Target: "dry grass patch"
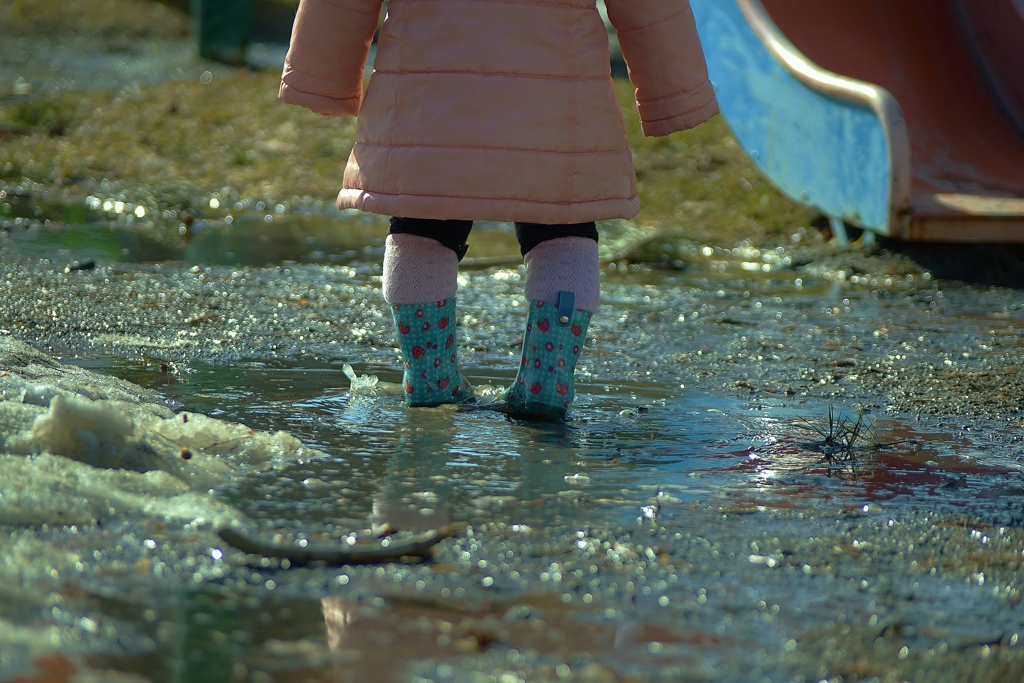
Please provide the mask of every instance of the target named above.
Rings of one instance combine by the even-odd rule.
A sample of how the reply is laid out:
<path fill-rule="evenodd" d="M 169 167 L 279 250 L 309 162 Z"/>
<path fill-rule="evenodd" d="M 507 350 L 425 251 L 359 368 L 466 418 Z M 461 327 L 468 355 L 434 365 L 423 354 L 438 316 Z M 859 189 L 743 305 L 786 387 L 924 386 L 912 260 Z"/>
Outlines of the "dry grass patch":
<path fill-rule="evenodd" d="M 91 35 L 109 38 L 125 35 L 129 37 L 179 37 L 187 35 L 189 25 L 188 18 L 184 13 L 157 3 L 140 0 L 6 0 L 0 3 L 0 33 L 28 36 L 48 37 L 57 34 L 72 34 Z"/>

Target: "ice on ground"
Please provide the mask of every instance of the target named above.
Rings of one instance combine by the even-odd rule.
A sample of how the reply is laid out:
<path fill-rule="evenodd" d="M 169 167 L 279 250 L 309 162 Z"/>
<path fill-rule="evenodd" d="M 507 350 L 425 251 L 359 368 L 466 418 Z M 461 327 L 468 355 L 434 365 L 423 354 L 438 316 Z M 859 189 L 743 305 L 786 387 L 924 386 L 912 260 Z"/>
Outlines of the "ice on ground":
<path fill-rule="evenodd" d="M 52 453 L 103 468 L 114 468 L 145 472 L 156 470 L 172 471 L 185 479 L 188 475 L 187 468 L 172 461 L 164 451 L 176 445 L 169 439 L 162 439 L 167 443 L 154 442 L 150 435 L 161 436 L 147 423 L 154 420 L 149 416 L 139 416 L 138 424 L 133 417 L 132 405 L 114 401 L 99 400 L 95 401 L 72 395 L 68 396 L 59 393 L 52 398 L 47 409 L 36 416 L 29 427 L 7 436 L 2 449 L 9 453 L 24 455 Z M 222 464 L 215 469 L 224 470 Z"/>
<path fill-rule="evenodd" d="M 274 463 L 320 456 L 287 432 L 263 432 L 196 413 L 173 413 L 157 394 L 124 381 L 63 364 L 11 337 L 0 337 L 0 525 L 82 524 L 92 520 L 137 517 L 187 523 L 200 518 L 217 523 L 240 519 L 241 513 L 218 501 L 208 492 L 237 475 L 273 467 Z"/>
<path fill-rule="evenodd" d="M 19 402 L 46 408 L 50 398 L 58 394 L 80 396 L 93 400 L 113 400 L 137 405 L 151 414 L 163 417 L 173 417 L 173 411 L 164 404 L 160 395 L 126 381 L 97 374 L 84 369 L 65 365 L 45 354 L 9 336 L 0 336 L 0 399 L 4 402 Z"/>
<path fill-rule="evenodd" d="M 163 471 L 141 473 L 123 469 L 106 469 L 94 467 L 59 456 L 44 453 L 30 456 L 0 455 L 0 525 L 20 526 L 89 524 L 94 521 L 103 522 L 113 519 L 153 519 L 185 525 L 200 519 L 217 527 L 244 519 L 240 512 L 205 492 L 193 491 L 182 481 Z"/>
<path fill-rule="evenodd" d="M 68 599 L 59 586 L 68 585 L 81 592 L 86 584 L 104 583 L 106 573 L 117 571 L 122 587 L 128 575 L 140 581 L 160 569 L 158 546 L 139 546 L 141 534 L 173 534 L 175 527 L 192 536 L 195 529 L 249 523 L 241 511 L 213 495 L 216 488 L 233 478 L 291 461 L 322 456 L 286 432 L 264 432 L 196 413 L 174 413 L 158 394 L 124 381 L 63 364 L 13 338 L 0 336 L 0 651 L 0 670 L 33 678 L 46 669 L 39 663 L 54 660 L 74 672 L 75 680 L 114 680 L 89 668 L 83 654 L 102 640 L 107 646 L 121 635 L 110 623 L 96 631 L 60 623 L 49 625 L 51 610 L 78 610 L 95 626 L 87 607 Z M 186 577 L 202 572 L 215 577 L 222 570 L 207 552 Z M 114 538 L 100 555 L 94 543 L 108 529 Z"/>

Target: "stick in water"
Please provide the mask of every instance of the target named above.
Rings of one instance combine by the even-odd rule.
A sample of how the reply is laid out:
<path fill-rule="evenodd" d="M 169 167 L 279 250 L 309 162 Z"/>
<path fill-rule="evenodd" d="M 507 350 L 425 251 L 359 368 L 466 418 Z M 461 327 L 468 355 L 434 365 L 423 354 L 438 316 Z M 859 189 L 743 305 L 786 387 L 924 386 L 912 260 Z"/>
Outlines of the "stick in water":
<path fill-rule="evenodd" d="M 454 536 L 465 528 L 465 524 L 449 526 L 400 538 L 389 536 L 375 543 L 358 543 L 350 546 L 332 543 L 310 543 L 304 546 L 294 542 L 274 542 L 257 533 L 248 533 L 236 527 L 224 527 L 217 532 L 220 538 L 233 547 L 249 554 L 287 559 L 297 565 L 318 562 L 334 565 L 383 563 L 404 558 L 431 559 L 432 548 L 443 540 Z"/>

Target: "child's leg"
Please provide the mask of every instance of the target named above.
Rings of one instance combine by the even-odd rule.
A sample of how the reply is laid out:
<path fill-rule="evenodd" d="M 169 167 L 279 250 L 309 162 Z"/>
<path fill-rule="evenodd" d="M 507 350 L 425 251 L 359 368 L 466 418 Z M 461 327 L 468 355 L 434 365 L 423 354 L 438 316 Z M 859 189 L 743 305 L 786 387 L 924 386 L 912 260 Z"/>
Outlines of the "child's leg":
<path fill-rule="evenodd" d="M 385 300 L 392 304 L 413 303 L 442 300 L 456 296 L 458 263 L 466 252 L 466 240 L 472 228 L 472 221 L 448 221 L 401 218 L 392 218 L 385 248 L 382 287 Z"/>
<path fill-rule="evenodd" d="M 567 291 L 576 294 L 576 307 L 593 312 L 598 308 L 600 297 L 598 248 L 596 239 L 576 236 L 544 240 L 524 254 L 526 269 L 525 292 L 527 299 L 556 303 L 559 292 Z"/>
<path fill-rule="evenodd" d="M 599 302 L 599 266 L 596 225 L 590 223 L 564 226 L 517 224 L 517 232 L 527 269 L 525 288 L 530 305 L 520 367 L 515 381 L 506 393 L 506 400 L 513 412 L 532 417 L 562 419 L 574 396 L 574 372 L 585 338 L 590 319 Z"/>
<path fill-rule="evenodd" d="M 394 218 L 386 242 L 382 286 L 385 299 L 390 305 L 405 366 L 403 382 L 408 405 L 435 405 L 465 401 L 472 397 L 472 388 L 458 369 L 456 335 L 456 298 L 458 262 L 466 251 L 465 241 L 472 226 L 470 221 L 446 221 Z"/>

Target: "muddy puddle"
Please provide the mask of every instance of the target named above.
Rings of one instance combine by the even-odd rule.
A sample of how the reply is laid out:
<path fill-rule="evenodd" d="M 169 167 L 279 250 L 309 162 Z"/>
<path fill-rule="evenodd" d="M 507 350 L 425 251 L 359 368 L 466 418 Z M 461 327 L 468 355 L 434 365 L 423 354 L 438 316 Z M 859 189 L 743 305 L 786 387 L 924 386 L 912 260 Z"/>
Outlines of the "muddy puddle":
<path fill-rule="evenodd" d="M 153 387 L 180 404 L 215 417 L 290 433 L 312 446 L 345 461 L 344 477 L 334 465 L 317 474 L 315 465 L 277 471 L 251 484 L 272 497 L 240 489 L 231 500 L 249 515 L 270 521 L 293 518 L 296 506 L 316 509 L 293 520 L 298 526 L 328 522 L 353 525 L 373 515 L 373 494 L 378 485 L 428 491 L 427 499 L 441 502 L 445 519 L 478 523 L 489 521 L 493 507 L 527 524 L 547 525 L 584 523 L 590 512 L 571 505 L 536 505 L 539 500 L 563 498 L 623 502 L 621 524 L 652 514 L 665 501 L 678 504 L 713 500 L 748 500 L 758 506 L 791 509 L 919 504 L 943 513 L 1013 505 L 1024 492 L 1020 467 L 1024 441 L 1016 427 L 973 428 L 963 425 L 940 431 L 909 418 L 867 418 L 865 432 L 849 452 L 828 456 L 828 405 L 751 405 L 745 401 L 635 381 L 616 386 L 582 381 L 574 420 L 566 425 L 543 425 L 511 420 L 490 411 L 444 409 L 412 411 L 403 408 L 395 385 L 352 393 L 341 363 L 273 364 L 240 361 L 229 367 L 190 363 L 186 376 L 167 377 L 149 363 L 110 363 L 107 359 L 74 363 Z M 355 365 L 357 376 L 392 376 L 393 368 Z M 499 387 L 512 378 L 496 372 L 477 375 Z M 652 499 L 639 506 L 627 492 L 641 491 Z M 856 420 L 856 412 L 836 413 L 835 420 Z M 345 514 L 338 518 L 340 498 L 346 500 Z M 506 453 L 524 456 L 509 463 Z"/>
<path fill-rule="evenodd" d="M 405 409 L 394 387 L 400 376 L 379 291 L 381 225 L 351 217 L 251 206 L 183 223 L 177 214 L 163 225 L 110 215 L 101 202 L 69 221 L 65 209 L 10 209 L 4 233 L 0 329 L 74 366 L 153 390 L 163 410 L 192 413 L 297 437 L 306 448 L 191 491 L 288 538 L 338 542 L 458 524 L 468 527 L 439 546 L 432 562 L 332 567 L 250 557 L 222 543 L 209 519 L 114 511 L 99 522 L 6 525 L 4 597 L 0 611 L 0 669 L 7 680 L 54 680 L 73 671 L 158 681 L 754 681 L 1021 680 L 1024 570 L 1024 431 L 1017 401 L 1024 323 L 1020 292 L 941 282 L 891 253 L 834 249 L 807 231 L 777 249 L 657 243 L 622 226 L 607 230 L 602 304 L 579 369 L 577 401 L 564 426 L 518 422 L 488 409 Z M 460 275 L 461 359 L 483 402 L 512 379 L 525 306 L 511 235 L 498 225 L 474 233 L 476 262 Z M 29 494 L 33 483 L 0 478 L 0 502 Z M 73 471 L 54 457 L 47 466 L 66 482 Z M 77 482 L 93 476 L 75 464 Z"/>

